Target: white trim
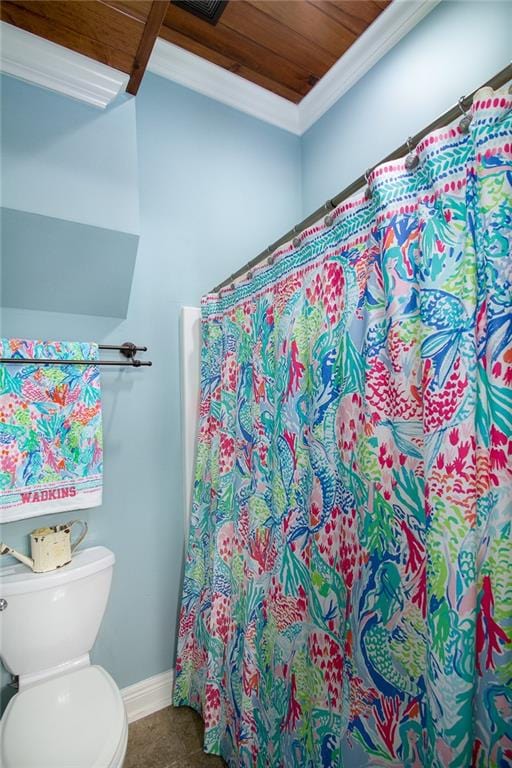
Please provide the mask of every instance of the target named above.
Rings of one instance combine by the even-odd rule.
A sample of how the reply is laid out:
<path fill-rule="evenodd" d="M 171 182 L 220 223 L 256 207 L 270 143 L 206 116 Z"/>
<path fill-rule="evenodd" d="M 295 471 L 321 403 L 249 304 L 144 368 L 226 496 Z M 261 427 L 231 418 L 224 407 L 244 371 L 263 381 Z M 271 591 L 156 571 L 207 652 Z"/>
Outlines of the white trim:
<path fill-rule="evenodd" d="M 346 53 L 342 56 L 299 104 L 301 134 L 307 130 L 345 93 L 434 8 L 441 0 L 394 0 L 351 46 Z"/>
<path fill-rule="evenodd" d="M 125 90 L 130 76 L 124 73 L 5 22 L 0 22 L 0 72 L 13 76 L 101 108 L 105 108 L 120 92 Z"/>
<path fill-rule="evenodd" d="M 296 134 L 300 134 L 298 109 L 295 104 L 205 59 L 158 37 L 149 61 L 148 70 L 152 72 L 243 112 Z"/>
<path fill-rule="evenodd" d="M 441 0 L 394 0 L 354 43 L 298 105 L 186 50 L 159 38 L 154 47 L 148 67 L 152 72 L 248 114 L 300 136 L 309 128 L 384 55 L 438 4 Z M 129 79 L 128 75 L 75 52 L 4 22 L 0 22 L 0 71 L 104 109 L 125 89 Z"/>
<path fill-rule="evenodd" d="M 148 67 L 152 72 L 237 109 L 300 136 L 315 122 L 374 65 L 438 4 L 441 0 L 394 0 L 334 65 L 301 102 L 297 105 L 251 82 L 173 44 L 159 38 L 153 50 Z"/>
<path fill-rule="evenodd" d="M 199 419 L 201 336 L 201 312 L 199 308 L 183 306 L 180 313 L 180 354 L 182 419 L 181 423 L 182 433 L 183 471 L 185 510 L 185 542 L 187 538 L 192 499 L 196 445 L 196 436 Z"/>
<path fill-rule="evenodd" d="M 136 721 L 170 705 L 172 700 L 172 692 L 174 676 L 172 669 L 153 676 L 120 690 L 125 706 L 129 723 Z"/>

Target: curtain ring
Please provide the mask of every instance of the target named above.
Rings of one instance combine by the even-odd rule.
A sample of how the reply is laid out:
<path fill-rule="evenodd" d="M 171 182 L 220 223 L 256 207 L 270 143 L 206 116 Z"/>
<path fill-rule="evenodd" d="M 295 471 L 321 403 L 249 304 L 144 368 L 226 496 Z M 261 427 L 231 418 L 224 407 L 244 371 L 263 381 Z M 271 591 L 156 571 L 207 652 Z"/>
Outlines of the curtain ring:
<path fill-rule="evenodd" d="M 365 192 L 365 198 L 369 201 L 372 197 L 372 191 L 370 185 L 369 176 L 371 172 L 371 169 L 367 169 L 364 174 L 365 179 L 367 184 Z"/>
<path fill-rule="evenodd" d="M 459 122 L 458 126 L 461 133 L 466 134 L 468 133 L 473 118 L 471 114 L 464 109 L 463 104 L 465 97 L 461 96 L 458 102 L 458 106 L 463 116 Z"/>
<path fill-rule="evenodd" d="M 297 249 L 301 246 L 301 240 L 297 233 L 296 236 L 293 238 L 292 243 L 294 248 Z M 293 232 L 296 233 L 300 232 L 300 231 L 297 225 L 293 227 Z"/>
<path fill-rule="evenodd" d="M 233 282 L 231 282 L 229 287 L 233 292 L 235 289 L 235 283 Z"/>
<path fill-rule="evenodd" d="M 333 216 L 329 213 L 324 217 L 324 223 L 326 227 L 331 227 L 334 221 L 334 220 Z M 332 200 L 330 199 L 324 203 L 324 210 L 329 211 L 330 211 L 335 207 Z"/>
<path fill-rule="evenodd" d="M 414 152 L 414 148 L 412 142 L 412 137 L 409 137 L 406 142 L 409 153 L 406 157 L 405 162 L 405 166 L 408 171 L 412 171 L 418 166 L 419 162 L 419 156 Z"/>
<path fill-rule="evenodd" d="M 246 275 L 246 277 L 248 280 L 252 280 L 253 278 L 253 271 L 251 270 L 249 270 Z"/>

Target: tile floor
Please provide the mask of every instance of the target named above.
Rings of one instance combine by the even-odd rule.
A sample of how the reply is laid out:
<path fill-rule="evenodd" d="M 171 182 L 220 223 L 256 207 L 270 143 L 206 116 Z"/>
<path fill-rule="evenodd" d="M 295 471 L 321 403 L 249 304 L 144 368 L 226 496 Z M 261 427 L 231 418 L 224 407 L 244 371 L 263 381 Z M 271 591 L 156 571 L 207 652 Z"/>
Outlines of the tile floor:
<path fill-rule="evenodd" d="M 177 708 L 169 707 L 133 723 L 129 727 L 128 745 L 124 768 L 225 768 L 225 763 L 221 758 L 205 754 L 202 749 L 203 731 L 203 723 L 200 717 L 191 709 L 183 707 Z"/>

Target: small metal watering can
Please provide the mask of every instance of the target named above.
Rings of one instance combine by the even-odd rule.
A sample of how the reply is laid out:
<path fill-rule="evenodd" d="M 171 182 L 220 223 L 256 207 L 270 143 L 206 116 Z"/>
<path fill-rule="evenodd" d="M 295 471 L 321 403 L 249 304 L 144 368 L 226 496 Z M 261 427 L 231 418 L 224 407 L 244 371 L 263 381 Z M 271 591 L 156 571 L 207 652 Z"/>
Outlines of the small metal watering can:
<path fill-rule="evenodd" d="M 10 554 L 29 567 L 35 572 L 41 573 L 57 569 L 67 564 L 71 561 L 72 552 L 84 538 L 88 529 L 87 523 L 75 520 L 64 524 L 36 529 L 30 533 L 31 549 L 32 558 L 27 557 L 5 544 L 0 542 L 0 555 Z M 71 543 L 71 528 L 77 524 L 82 526 L 82 531 L 75 541 Z"/>

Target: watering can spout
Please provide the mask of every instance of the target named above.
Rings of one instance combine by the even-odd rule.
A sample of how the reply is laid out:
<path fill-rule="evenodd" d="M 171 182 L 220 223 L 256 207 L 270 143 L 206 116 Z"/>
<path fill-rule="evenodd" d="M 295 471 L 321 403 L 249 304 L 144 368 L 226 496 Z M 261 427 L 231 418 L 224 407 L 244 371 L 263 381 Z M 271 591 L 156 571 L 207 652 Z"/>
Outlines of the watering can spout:
<path fill-rule="evenodd" d="M 14 557 L 24 564 L 29 567 L 33 570 L 34 566 L 34 560 L 31 558 L 20 553 L 2 542 L 0 542 L 0 555 L 8 554 Z"/>

